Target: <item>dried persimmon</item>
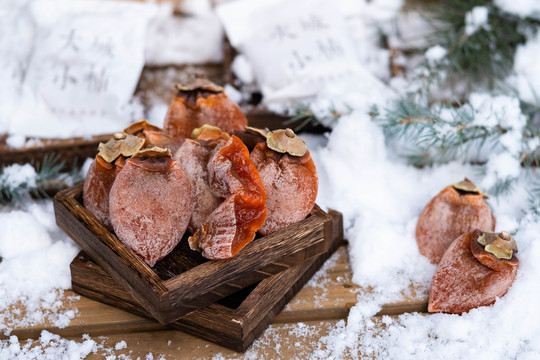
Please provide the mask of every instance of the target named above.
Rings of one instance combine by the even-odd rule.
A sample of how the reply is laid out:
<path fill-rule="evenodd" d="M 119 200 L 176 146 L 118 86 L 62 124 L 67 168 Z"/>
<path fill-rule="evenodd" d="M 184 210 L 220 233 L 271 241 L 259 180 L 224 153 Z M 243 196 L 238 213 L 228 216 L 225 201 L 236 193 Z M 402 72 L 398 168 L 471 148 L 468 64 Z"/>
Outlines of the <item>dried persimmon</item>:
<path fill-rule="evenodd" d="M 178 91 L 171 104 L 165 117 L 164 128 L 166 132 L 176 139 L 190 138 L 193 130 L 207 124 L 218 127 L 229 134 L 235 129 L 243 129 L 247 124 L 247 118 L 237 104 L 229 99 L 222 88 L 207 80 L 201 79 L 197 79 L 193 82 L 186 85 L 175 85 Z"/>
<path fill-rule="evenodd" d="M 152 148 L 140 151 L 127 161 L 123 169 L 117 176 L 110 193 L 110 214 L 113 227 L 118 239 L 122 242 L 149 265 L 154 266 L 156 262 L 166 256 L 180 241 L 187 228 L 193 207 L 193 196 L 190 183 L 184 171 L 177 162 L 173 160 L 169 150 L 157 148 Z"/>
<path fill-rule="evenodd" d="M 495 227 L 495 219 L 488 205 L 484 200 L 485 196 L 469 179 L 449 186 L 444 189 L 429 202 L 422 211 L 419 217 L 416 229 L 416 238 L 420 253 L 427 257 L 434 264 L 438 264 L 451 242 L 464 233 L 477 229 L 492 231 Z"/>

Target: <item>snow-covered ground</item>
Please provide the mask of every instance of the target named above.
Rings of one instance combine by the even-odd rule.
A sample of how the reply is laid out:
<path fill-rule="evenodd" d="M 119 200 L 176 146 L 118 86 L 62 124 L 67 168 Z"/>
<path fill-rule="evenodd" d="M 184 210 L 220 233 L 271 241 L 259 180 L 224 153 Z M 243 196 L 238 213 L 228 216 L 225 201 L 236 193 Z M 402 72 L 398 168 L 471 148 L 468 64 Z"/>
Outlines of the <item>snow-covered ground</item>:
<path fill-rule="evenodd" d="M 354 282 L 361 286 L 371 286 L 374 292 L 368 297 L 360 297 L 346 320 L 339 322 L 329 334 L 318 339 L 318 350 L 309 356 L 315 359 L 353 357 L 362 354 L 376 358 L 407 359 L 540 359 L 540 309 L 537 305 L 540 294 L 540 217 L 531 204 L 528 191 L 540 178 L 538 169 L 524 170 L 519 164 L 524 116 L 518 106 L 519 98 L 510 94 L 477 93 L 471 96 L 476 124 L 511 128 L 499 141 L 499 146 L 484 152 L 485 167 L 464 163 L 461 159 L 420 169 L 409 165 L 394 152 L 397 144 L 389 144 L 381 128 L 368 114 L 374 104 L 383 108 L 406 90 L 419 86 L 401 78 L 391 78 L 388 59 L 389 53 L 374 37 L 381 32 L 389 34 L 391 42 L 404 44 L 404 37 L 392 38 L 393 34 L 407 31 L 407 27 L 396 30 L 401 0 L 341 1 L 340 9 L 360 59 L 353 78 L 333 80 L 324 84 L 311 100 L 312 109 L 322 113 L 331 105 L 346 114 L 331 124 L 332 131 L 326 135 L 306 137 L 318 169 L 320 188 L 317 203 L 343 212 Z M 428 288 L 436 267 L 418 252 L 415 239 L 415 228 L 419 213 L 428 201 L 447 185 L 461 181 L 465 176 L 484 188 L 490 188 L 499 178 L 514 177 L 513 191 L 488 200 L 497 220 L 496 231 L 506 230 L 512 233 L 518 244 L 520 264 L 517 279 L 508 294 L 491 306 L 479 308 L 462 315 L 434 314 L 405 314 L 395 318 L 383 317 L 384 327 L 373 326 L 372 318 L 384 303 L 399 300 L 412 282 L 418 288 Z M 58 326 L 66 326 L 78 313 L 60 310 L 63 291 L 70 288 L 69 264 L 78 250 L 71 240 L 55 226 L 51 201 L 26 199 L 24 203 L 2 206 L 0 214 L 0 312 L 0 329 L 8 336 L 11 328 L 49 321 Z M 192 25 L 172 18 L 150 26 L 146 60 L 157 64 L 170 63 L 172 59 L 200 62 L 220 60 L 222 27 L 216 25 L 216 16 L 206 1 L 184 3 L 186 12 L 200 19 Z M 15 336 L 0 342 L 0 359 L 25 358 L 81 358 L 98 349 L 107 352 L 89 337 L 75 343 L 44 331 L 40 339 L 24 347 Z M 540 54 L 540 34 L 534 34 L 516 53 L 513 75 L 506 81 L 516 88 L 521 99 L 532 102 L 540 91 L 540 72 L 536 71 Z M 539 4 L 532 0 L 494 0 L 497 5 L 520 16 L 540 16 Z M 248 82 L 255 82 L 254 69 L 242 54 L 232 65 L 237 77 Z M 4 172 L 3 182 L 31 181 L 32 169 L 16 166 Z M 486 25 L 485 8 L 472 11 L 467 21 L 467 31 L 471 33 Z M 184 47 L 180 41 L 192 31 L 195 35 L 208 30 L 200 42 Z M 445 48 L 432 48 L 425 54 L 429 61 L 435 62 L 444 57 Z M 22 301 L 28 311 L 24 314 L 6 311 Z M 302 323 L 297 328 L 307 339 L 314 336 Z M 163 104 L 159 103 L 146 114 L 163 114 Z M 177 26 L 183 30 L 181 37 L 173 36 Z M 255 348 L 246 354 L 247 358 L 257 353 Z M 269 104 L 277 109 L 283 109 L 283 104 Z M 164 38 L 175 43 L 167 48 Z"/>

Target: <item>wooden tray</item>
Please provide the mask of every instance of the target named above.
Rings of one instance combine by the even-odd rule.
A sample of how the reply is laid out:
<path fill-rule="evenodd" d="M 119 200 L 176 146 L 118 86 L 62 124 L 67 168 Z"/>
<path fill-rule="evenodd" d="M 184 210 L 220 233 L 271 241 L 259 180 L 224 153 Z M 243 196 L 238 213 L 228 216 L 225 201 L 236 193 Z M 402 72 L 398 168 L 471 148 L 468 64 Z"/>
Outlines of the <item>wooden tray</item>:
<path fill-rule="evenodd" d="M 332 244 L 329 250 L 315 258 L 290 268 L 239 291 L 207 307 L 197 310 L 170 324 L 168 326 L 208 340 L 237 351 L 245 351 L 251 344 L 264 330 L 272 320 L 303 286 L 342 242 L 343 235 L 342 218 L 340 212 L 330 211 L 333 225 Z M 82 251 L 70 264 L 72 279 L 72 289 L 81 295 L 122 309 L 135 314 L 151 318 L 150 314 L 143 309 L 131 295 Z"/>
<path fill-rule="evenodd" d="M 117 237 L 100 224 L 82 205 L 82 184 L 59 192 L 53 200 L 57 225 L 67 234 L 97 263 L 119 284 L 123 287 L 157 320 L 163 324 L 168 324 L 195 310 L 209 305 L 237 291 L 297 264 L 301 264 L 327 251 L 332 243 L 332 222 L 330 216 L 316 206 L 306 219 L 271 235 L 257 238 L 231 259 L 207 261 L 199 253 L 189 250 L 185 239 L 166 257 L 151 268 L 119 241 Z"/>
<path fill-rule="evenodd" d="M 21 148 L 11 148 L 5 143 L 5 139 L 0 138 L 0 166 L 5 166 L 17 163 L 21 164 L 33 162 L 36 163 L 42 163 L 45 157 L 55 155 L 59 156 L 69 170 L 74 166 L 81 166 L 88 157 L 94 158 L 96 154 L 99 142 L 107 142 L 111 137 L 111 135 L 101 135 L 87 138 L 53 139 L 41 139 L 39 144 Z"/>

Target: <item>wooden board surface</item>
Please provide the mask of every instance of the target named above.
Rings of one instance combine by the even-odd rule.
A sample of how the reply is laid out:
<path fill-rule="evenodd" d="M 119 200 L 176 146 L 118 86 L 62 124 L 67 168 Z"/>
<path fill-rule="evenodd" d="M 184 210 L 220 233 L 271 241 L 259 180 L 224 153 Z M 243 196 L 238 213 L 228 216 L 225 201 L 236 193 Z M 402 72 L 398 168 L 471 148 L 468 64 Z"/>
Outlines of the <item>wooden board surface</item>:
<path fill-rule="evenodd" d="M 248 245 L 233 258 L 222 260 L 206 261 L 197 253 L 185 248 L 187 243 L 186 238 L 164 259 L 151 268 L 139 258 L 93 217 L 82 205 L 82 185 L 62 191 L 55 196 L 54 203 L 57 224 L 97 263 L 119 284 L 129 292 L 153 317 L 163 324 L 172 322 L 194 310 L 204 307 L 245 287 L 297 264 L 301 264 L 327 251 L 332 241 L 332 223 L 330 217 L 316 206 L 306 219 L 270 235 L 256 239 Z M 165 274 L 160 270 L 162 262 L 169 271 Z M 177 271 L 171 271 L 177 267 Z"/>
<path fill-rule="evenodd" d="M 365 292 L 369 293 L 369 289 L 363 289 L 352 283 L 352 277 L 346 247 L 342 245 L 331 258 L 324 264 L 322 269 L 310 280 L 273 320 L 271 324 L 295 323 L 313 321 L 332 321 L 346 318 L 350 309 Z M 75 294 L 71 291 L 66 291 L 63 297 L 63 303 L 62 310 L 77 309 L 78 313 L 67 328 L 60 328 L 48 323 L 25 327 L 15 327 L 11 333 L 21 339 L 39 337 L 41 330 L 47 330 L 65 337 L 79 337 L 85 333 L 95 336 L 118 334 L 123 335 L 134 332 L 143 331 L 159 331 L 167 328 L 151 320 L 146 319 L 84 297 L 72 299 Z M 378 315 L 388 314 L 390 310 L 395 314 L 410 312 L 420 308 L 425 312 L 427 308 L 427 292 L 418 290 L 411 295 L 403 295 L 402 300 L 392 304 L 384 305 Z M 7 337 L 0 332 L 0 338 Z M 201 339 L 201 344 L 209 343 Z M 19 309 L 24 310 L 22 304 Z"/>
<path fill-rule="evenodd" d="M 292 267 L 237 292 L 213 304 L 193 312 L 170 324 L 168 326 L 206 339 L 237 351 L 245 351 L 267 326 L 272 319 L 281 311 L 283 307 L 311 277 L 339 246 L 343 240 L 343 225 L 341 213 L 334 211 L 329 211 L 332 221 L 332 243 L 328 251 L 310 260 Z M 126 290 L 119 285 L 102 269 L 82 252 L 71 263 L 72 288 L 75 292 L 93 299 L 145 317 L 151 317 Z"/>

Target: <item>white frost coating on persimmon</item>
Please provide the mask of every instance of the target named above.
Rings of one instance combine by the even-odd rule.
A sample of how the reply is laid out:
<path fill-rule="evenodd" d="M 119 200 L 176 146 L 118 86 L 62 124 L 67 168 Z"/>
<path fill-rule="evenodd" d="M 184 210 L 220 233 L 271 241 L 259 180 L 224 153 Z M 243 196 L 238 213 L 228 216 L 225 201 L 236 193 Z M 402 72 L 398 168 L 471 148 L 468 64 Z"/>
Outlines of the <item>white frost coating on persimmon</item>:
<path fill-rule="evenodd" d="M 287 226 L 303 220 L 310 212 L 314 205 L 317 194 L 318 182 L 316 174 L 311 173 L 308 169 L 293 159 L 288 155 L 279 155 L 279 157 L 270 157 L 267 155 L 271 150 L 262 151 L 260 147 L 256 147 L 251 155 L 251 159 L 256 166 L 267 193 L 266 205 L 268 210 L 268 215 L 263 226 L 259 231 L 262 235 L 267 235 Z"/>
<path fill-rule="evenodd" d="M 238 177 L 237 171 L 233 167 L 233 163 L 228 159 L 217 152 L 210 160 L 208 163 L 209 185 L 214 194 L 219 197 L 226 198 L 233 194 L 237 193 L 243 190 L 245 186 L 243 182 Z M 228 144 L 233 140 L 229 140 Z M 222 146 L 218 148 L 224 147 Z"/>
<path fill-rule="evenodd" d="M 149 171 L 134 165 L 129 160 L 117 177 L 110 194 L 110 210 L 111 220 L 116 234 L 121 241 L 149 265 L 154 266 L 156 262 L 166 256 L 180 241 L 188 225 L 193 207 L 193 196 L 188 178 L 176 161 L 172 166 L 163 172 Z"/>
<path fill-rule="evenodd" d="M 112 169 L 108 170 L 104 169 L 100 171 L 97 170 L 98 165 L 96 160 L 94 159 L 89 169 L 83 185 L 83 202 L 86 209 L 89 210 L 100 223 L 110 230 L 113 229 L 109 213 L 109 193 L 115 178 L 115 173 L 117 169 Z"/>
<path fill-rule="evenodd" d="M 213 152 L 206 147 L 202 146 L 199 142 L 187 139 L 175 154 L 174 158 L 184 170 L 190 181 L 194 197 L 194 205 L 193 210 L 189 224 L 189 230 L 193 233 L 200 227 L 208 216 L 218 207 L 222 200 L 212 192 L 209 185 L 207 165 L 208 159 Z"/>

